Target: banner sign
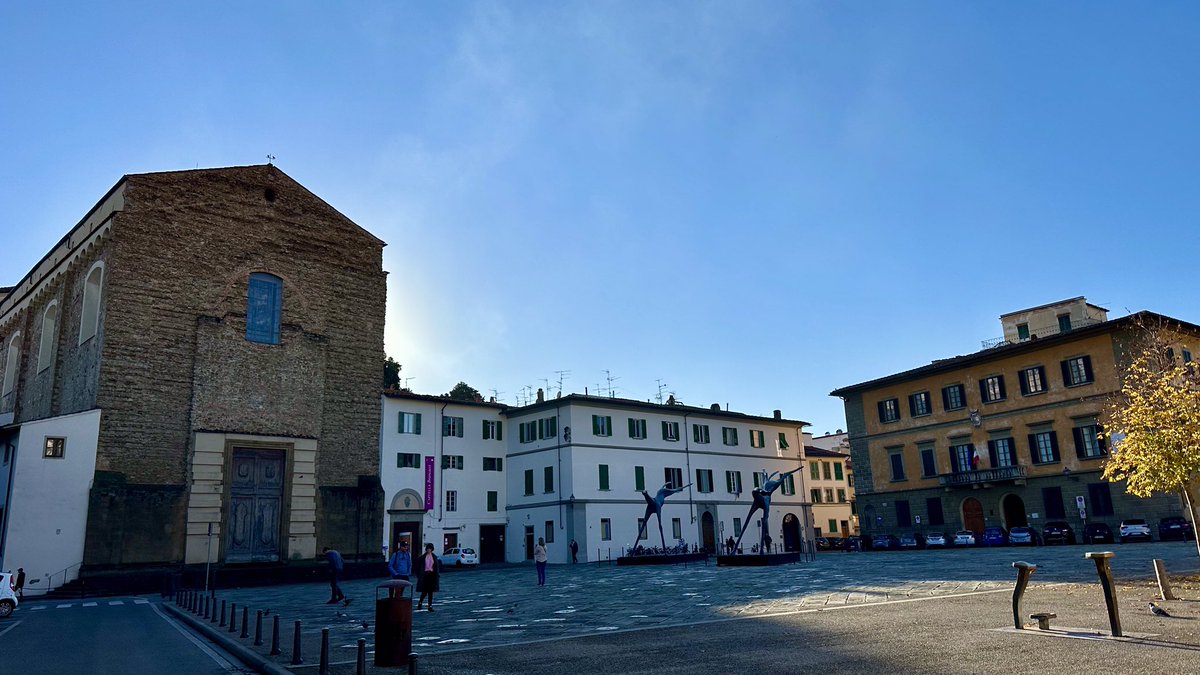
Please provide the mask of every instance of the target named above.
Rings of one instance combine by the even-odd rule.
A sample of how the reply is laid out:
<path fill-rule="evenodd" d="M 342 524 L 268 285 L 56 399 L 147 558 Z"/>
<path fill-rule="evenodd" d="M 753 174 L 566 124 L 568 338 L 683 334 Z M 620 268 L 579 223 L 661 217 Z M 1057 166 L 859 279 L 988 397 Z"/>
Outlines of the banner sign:
<path fill-rule="evenodd" d="M 425 484 L 424 507 L 427 512 L 433 510 L 434 494 L 434 457 L 430 456 L 424 457 L 425 467 Z"/>

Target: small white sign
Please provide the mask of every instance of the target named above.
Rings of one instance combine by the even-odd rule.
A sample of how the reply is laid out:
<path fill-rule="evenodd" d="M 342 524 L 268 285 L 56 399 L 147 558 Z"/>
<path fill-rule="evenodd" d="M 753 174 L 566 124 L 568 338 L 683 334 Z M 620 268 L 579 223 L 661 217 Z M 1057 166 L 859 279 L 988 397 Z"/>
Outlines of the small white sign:
<path fill-rule="evenodd" d="M 1085 507 L 1085 498 L 1082 496 L 1076 496 L 1076 502 L 1077 508 L 1084 509 Z"/>
<path fill-rule="evenodd" d="M 921 517 L 922 516 L 918 515 L 913 518 L 915 518 L 915 522 L 918 526 L 919 525 L 921 524 Z"/>
<path fill-rule="evenodd" d="M 1040 517 L 1039 513 L 1035 512 L 1034 512 L 1029 515 L 1030 519 L 1035 520 L 1039 519 Z"/>

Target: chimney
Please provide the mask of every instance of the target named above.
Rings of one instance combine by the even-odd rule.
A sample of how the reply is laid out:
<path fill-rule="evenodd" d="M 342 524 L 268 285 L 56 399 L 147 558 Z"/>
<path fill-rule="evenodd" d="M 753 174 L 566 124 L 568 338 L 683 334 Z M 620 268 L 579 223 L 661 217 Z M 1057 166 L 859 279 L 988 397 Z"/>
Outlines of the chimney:
<path fill-rule="evenodd" d="M 538 388 L 536 394 L 536 399 L 537 403 L 543 403 L 545 400 L 544 396 L 544 392 L 542 388 Z"/>
<path fill-rule="evenodd" d="M 710 410 L 715 411 L 720 411 L 721 407 L 719 403 L 714 403 L 710 405 Z"/>

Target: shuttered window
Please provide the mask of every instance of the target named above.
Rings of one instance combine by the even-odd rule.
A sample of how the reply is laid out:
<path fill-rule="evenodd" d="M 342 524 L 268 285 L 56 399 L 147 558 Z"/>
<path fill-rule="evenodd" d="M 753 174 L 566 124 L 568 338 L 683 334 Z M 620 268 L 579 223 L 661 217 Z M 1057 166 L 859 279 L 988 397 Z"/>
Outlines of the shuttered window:
<path fill-rule="evenodd" d="M 247 297 L 246 340 L 263 344 L 279 344 L 283 290 L 282 279 L 274 275 L 262 273 L 252 273 L 249 278 Z"/>

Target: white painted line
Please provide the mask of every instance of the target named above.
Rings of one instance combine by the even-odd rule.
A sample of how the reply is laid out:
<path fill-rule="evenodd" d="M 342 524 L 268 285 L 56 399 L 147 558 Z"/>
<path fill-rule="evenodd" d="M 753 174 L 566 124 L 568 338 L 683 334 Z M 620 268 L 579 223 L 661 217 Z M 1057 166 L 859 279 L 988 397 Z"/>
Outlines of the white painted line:
<path fill-rule="evenodd" d="M 244 673 L 245 670 L 226 659 L 173 619 L 165 615 L 159 607 L 153 605 L 152 609 L 166 622 L 177 630 L 188 640 L 204 653 L 214 660 L 221 669 L 230 673 Z"/>
<path fill-rule="evenodd" d="M 34 611 L 43 610 L 47 608 L 47 606 L 45 605 L 39 605 L 31 608 L 30 611 Z"/>
<path fill-rule="evenodd" d="M 6 633 L 14 628 L 21 623 L 21 620 L 17 620 L 9 625 L 7 627 L 0 631 L 0 638 Z"/>
<path fill-rule="evenodd" d="M 120 606 L 124 604 L 124 602 L 122 601 L 111 601 L 107 604 L 110 606 Z"/>
<path fill-rule="evenodd" d="M 68 603 L 64 604 L 60 604 L 55 607 L 57 608 L 69 608 L 73 606 L 73 604 L 71 603 Z"/>
<path fill-rule="evenodd" d="M 146 604 L 150 604 L 148 600 L 142 599 L 136 599 L 135 601 L 134 599 L 134 604 L 142 605 Z"/>
<path fill-rule="evenodd" d="M 83 607 L 94 607 L 98 606 L 98 602 L 86 602 L 81 605 Z"/>

